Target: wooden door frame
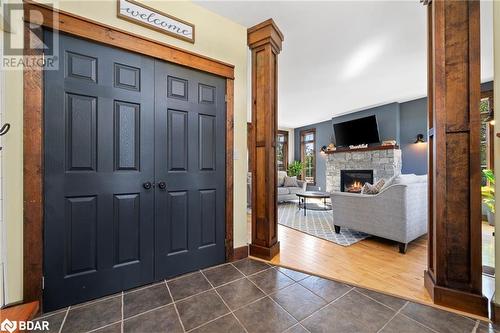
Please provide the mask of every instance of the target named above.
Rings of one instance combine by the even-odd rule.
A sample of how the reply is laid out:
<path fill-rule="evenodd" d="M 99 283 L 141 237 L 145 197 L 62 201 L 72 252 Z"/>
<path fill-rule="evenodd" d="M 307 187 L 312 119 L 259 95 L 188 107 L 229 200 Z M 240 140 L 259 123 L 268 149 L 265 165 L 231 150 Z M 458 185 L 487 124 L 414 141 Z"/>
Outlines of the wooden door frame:
<path fill-rule="evenodd" d="M 313 133 L 314 135 L 314 182 L 312 183 L 307 183 L 313 186 L 316 186 L 317 182 L 316 175 L 317 162 L 316 149 L 317 138 L 316 133 L 316 128 L 309 128 L 307 129 L 301 130 L 299 134 L 300 144 L 300 154 L 301 162 L 304 163 L 304 143 L 302 139 L 309 133 Z M 304 182 L 305 180 L 305 163 L 304 166 L 301 177 Z"/>
<path fill-rule="evenodd" d="M 43 19 L 41 26 L 81 38 L 137 53 L 220 76 L 226 79 L 226 176 L 225 239 L 226 261 L 232 261 L 235 255 L 233 243 L 233 168 L 234 122 L 234 66 L 211 58 L 178 48 L 79 16 L 30 1 L 24 1 L 25 45 L 42 40 L 42 32 L 39 28 L 39 40 L 30 32 L 29 23 L 37 23 L 38 17 L 31 17 L 30 10 L 39 13 Z M 43 157 L 43 67 L 25 68 L 23 75 L 23 131 L 23 196 L 23 298 L 23 302 L 40 300 L 42 295 L 43 259 L 43 184 L 44 180 Z M 25 56 L 44 58 L 40 50 L 25 48 Z"/>
<path fill-rule="evenodd" d="M 289 132 L 285 130 L 278 130 L 277 133 L 278 135 L 282 135 L 286 138 L 285 141 L 286 145 L 285 145 L 283 150 L 284 162 L 283 160 L 284 170 L 282 171 L 286 171 L 288 170 L 289 158 Z M 278 145 L 278 140 L 276 140 L 276 141 Z"/>

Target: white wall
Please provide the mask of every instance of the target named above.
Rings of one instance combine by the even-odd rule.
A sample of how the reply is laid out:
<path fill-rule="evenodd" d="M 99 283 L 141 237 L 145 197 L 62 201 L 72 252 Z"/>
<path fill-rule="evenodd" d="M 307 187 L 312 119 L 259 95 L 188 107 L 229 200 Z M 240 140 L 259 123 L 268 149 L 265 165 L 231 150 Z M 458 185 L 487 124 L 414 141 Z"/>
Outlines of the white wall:
<path fill-rule="evenodd" d="M 246 179 L 247 165 L 245 157 L 246 153 L 247 79 L 247 62 L 248 48 L 246 43 L 247 33 L 245 27 L 207 10 L 188 1 L 141 1 L 150 6 L 194 24 L 196 29 L 196 42 L 193 44 L 179 40 L 161 33 L 117 18 L 116 14 L 117 10 L 116 0 L 88 0 L 84 1 L 54 0 L 54 6 L 68 12 L 152 39 L 232 64 L 235 68 L 234 123 L 234 148 L 238 159 L 234 161 L 234 247 L 247 245 L 246 216 Z M 22 191 L 23 185 L 23 131 L 23 79 L 21 71 L 8 71 L 5 78 L 9 84 L 4 92 L 7 97 L 5 120 L 13 125 L 4 142 L 4 173 L 3 184 L 7 195 L 4 199 L 7 245 L 7 257 L 9 267 L 6 284 L 8 292 L 7 304 L 22 300 L 23 262 L 23 195 Z M 20 19 L 15 28 L 19 38 L 22 38 L 22 23 Z M 7 0 L 11 2 L 18 2 L 21 0 Z"/>

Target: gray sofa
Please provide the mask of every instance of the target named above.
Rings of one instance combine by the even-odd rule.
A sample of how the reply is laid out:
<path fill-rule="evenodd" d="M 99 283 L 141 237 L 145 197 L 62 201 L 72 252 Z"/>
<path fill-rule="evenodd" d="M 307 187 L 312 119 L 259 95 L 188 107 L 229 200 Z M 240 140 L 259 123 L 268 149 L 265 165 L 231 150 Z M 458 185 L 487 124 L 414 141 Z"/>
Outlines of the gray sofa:
<path fill-rule="evenodd" d="M 337 233 L 344 227 L 399 242 L 399 249 L 401 253 L 405 253 L 409 242 L 427 233 L 428 214 L 427 191 L 427 176 L 402 175 L 395 178 L 376 195 L 357 194 L 341 192 L 335 192 L 331 194 L 334 226 Z"/>
<path fill-rule="evenodd" d="M 278 171 L 278 175 L 277 200 L 279 202 L 283 202 L 295 200 L 297 199 L 296 193 L 305 192 L 307 184 L 305 181 L 297 180 L 299 187 L 287 187 L 283 186 L 284 178 L 288 174 L 284 171 Z"/>

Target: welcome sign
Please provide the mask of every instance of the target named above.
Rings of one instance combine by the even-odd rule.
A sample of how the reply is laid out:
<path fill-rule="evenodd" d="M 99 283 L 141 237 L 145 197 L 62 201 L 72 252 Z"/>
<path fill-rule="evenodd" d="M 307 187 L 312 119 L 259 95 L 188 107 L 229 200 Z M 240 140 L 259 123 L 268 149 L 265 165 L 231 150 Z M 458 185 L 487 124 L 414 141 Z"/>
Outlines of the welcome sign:
<path fill-rule="evenodd" d="M 194 43 L 195 37 L 195 29 L 194 25 L 152 8 L 132 0 L 118 0 L 118 9 L 117 16 L 122 19 L 141 25 L 146 27 L 189 42 Z"/>

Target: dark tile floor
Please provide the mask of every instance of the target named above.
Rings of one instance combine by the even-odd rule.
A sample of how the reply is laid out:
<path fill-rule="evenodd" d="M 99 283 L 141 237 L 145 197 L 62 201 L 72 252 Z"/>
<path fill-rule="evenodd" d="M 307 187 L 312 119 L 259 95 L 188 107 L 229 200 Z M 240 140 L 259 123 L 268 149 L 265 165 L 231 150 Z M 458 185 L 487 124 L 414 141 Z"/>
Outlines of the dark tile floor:
<path fill-rule="evenodd" d="M 329 332 L 354 333 L 363 332 L 406 333 L 421 332 L 428 333 L 467 332 L 488 333 L 500 332 L 487 323 L 386 295 L 279 267 L 272 267 L 259 261 L 246 259 L 188 274 L 177 278 L 75 306 L 42 316 L 36 320 L 48 320 L 51 332 L 96 332 L 105 333 L 138 332 L 143 333 L 166 332 L 236 332 L 250 333 L 255 332 Z"/>

